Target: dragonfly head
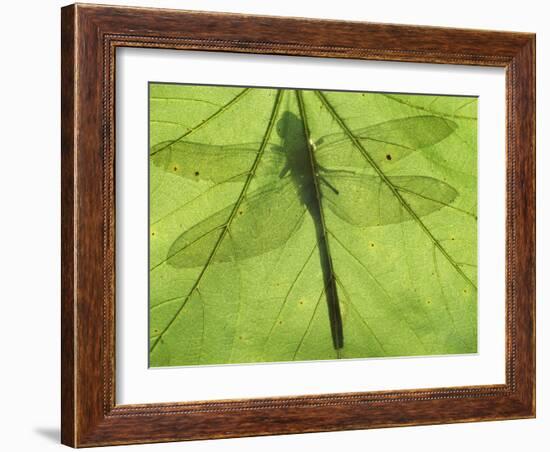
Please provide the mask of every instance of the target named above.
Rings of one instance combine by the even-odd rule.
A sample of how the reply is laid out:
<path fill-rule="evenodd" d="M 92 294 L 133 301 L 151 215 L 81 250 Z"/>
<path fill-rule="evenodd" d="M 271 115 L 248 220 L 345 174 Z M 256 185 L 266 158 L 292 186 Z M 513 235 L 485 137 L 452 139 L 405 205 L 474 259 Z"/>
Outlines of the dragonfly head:
<path fill-rule="evenodd" d="M 285 111 L 280 118 L 277 123 L 277 133 L 281 139 L 283 139 L 285 142 L 298 137 L 303 138 L 304 134 L 303 124 L 301 120 L 293 112 Z"/>

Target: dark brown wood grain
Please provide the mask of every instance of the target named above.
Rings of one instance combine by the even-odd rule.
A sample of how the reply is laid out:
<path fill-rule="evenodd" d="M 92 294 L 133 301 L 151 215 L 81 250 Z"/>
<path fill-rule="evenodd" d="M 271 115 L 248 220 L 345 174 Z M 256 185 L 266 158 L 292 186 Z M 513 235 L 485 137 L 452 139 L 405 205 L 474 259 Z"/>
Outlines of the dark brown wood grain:
<path fill-rule="evenodd" d="M 75 116 L 74 99 L 75 65 L 74 52 L 75 46 L 74 33 L 74 9 L 67 8 L 62 10 L 61 49 L 62 92 L 61 107 L 62 114 L 61 147 L 61 172 L 62 176 L 61 185 L 61 209 L 62 245 L 61 298 L 62 305 L 61 314 L 61 388 L 62 392 L 61 411 L 63 416 L 62 439 L 63 444 L 74 444 L 75 399 L 76 389 L 74 384 L 75 368 L 74 364 L 75 326 L 73 319 L 76 312 L 73 304 L 76 300 L 74 293 L 74 252 L 75 248 L 74 233 L 75 222 L 74 195 L 74 174 L 73 167 L 74 156 Z"/>
<path fill-rule="evenodd" d="M 70 5 L 62 10 L 62 442 L 73 447 L 337 430 L 534 417 L 535 408 L 535 38 L 532 34 L 334 21 L 84 5 Z M 114 100 L 116 48 L 124 46 L 327 57 L 506 67 L 507 138 L 506 153 L 507 176 L 506 263 L 506 384 L 502 385 L 257 399 L 120 406 L 115 404 L 115 247 Z"/>

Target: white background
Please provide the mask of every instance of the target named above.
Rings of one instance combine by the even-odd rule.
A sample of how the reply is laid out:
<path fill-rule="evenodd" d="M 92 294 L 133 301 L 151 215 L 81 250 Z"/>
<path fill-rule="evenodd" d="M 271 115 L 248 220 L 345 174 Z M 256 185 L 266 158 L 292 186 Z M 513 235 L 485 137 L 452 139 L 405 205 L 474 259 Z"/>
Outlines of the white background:
<path fill-rule="evenodd" d="M 2 323 L 0 328 L 3 350 L 0 388 L 1 448 L 12 451 L 41 451 L 61 449 L 58 443 L 59 401 L 59 247 L 59 9 L 61 1 L 8 2 L 3 6 L 2 47 L 1 95 L 3 174 L 1 179 L 2 207 L 1 235 L 2 239 Z M 549 147 L 548 116 L 550 77 L 550 31 L 546 31 L 549 15 L 542 1 L 494 1 L 464 0 L 460 2 L 414 1 L 359 2 L 352 0 L 301 2 L 294 0 L 273 2 L 249 1 L 162 1 L 118 0 L 119 4 L 150 5 L 181 8 L 434 25 L 500 29 L 537 32 L 538 126 L 538 241 L 538 319 L 538 416 L 536 420 L 514 421 L 270 437 L 172 444 L 120 447 L 115 450 L 152 450 L 227 451 L 332 450 L 361 451 L 368 449 L 451 452 L 487 448 L 502 451 L 528 450 L 543 451 L 549 446 L 541 443 L 550 429 L 548 368 L 550 335 L 541 326 L 548 318 L 549 309 L 544 304 L 544 296 L 548 290 L 545 256 L 550 252 L 549 242 L 542 231 L 550 229 L 550 215 L 542 208 L 550 193 L 550 180 L 544 176 L 550 165 L 548 154 L 542 151 Z"/>
<path fill-rule="evenodd" d="M 238 398 L 455 386 L 501 384 L 505 382 L 505 324 L 504 257 L 505 249 L 505 78 L 503 69 L 478 67 L 355 61 L 258 55 L 223 55 L 207 52 L 188 52 L 133 48 L 117 50 L 116 148 L 117 200 L 117 403 L 145 403 Z M 149 369 L 145 339 L 148 328 L 148 224 L 148 83 L 154 81 L 217 84 L 233 84 L 381 91 L 399 90 L 411 93 L 441 93 L 461 95 L 478 95 L 478 164 L 479 174 L 478 218 L 479 266 L 478 353 L 459 356 L 434 356 L 397 359 L 366 359 L 257 365 L 191 366 L 180 368 Z"/>

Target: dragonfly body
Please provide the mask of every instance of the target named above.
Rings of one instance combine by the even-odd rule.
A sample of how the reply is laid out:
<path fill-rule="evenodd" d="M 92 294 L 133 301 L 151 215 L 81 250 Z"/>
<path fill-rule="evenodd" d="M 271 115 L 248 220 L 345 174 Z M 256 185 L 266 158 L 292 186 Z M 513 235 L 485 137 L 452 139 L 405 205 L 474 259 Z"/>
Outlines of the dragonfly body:
<path fill-rule="evenodd" d="M 320 181 L 319 169 L 314 156 L 314 145 L 308 137 L 307 127 L 298 117 L 290 112 L 285 112 L 279 121 L 278 132 L 283 140 L 282 149 L 288 161 L 282 176 L 288 171 L 298 189 L 301 201 L 307 209 L 314 222 L 316 233 L 317 245 L 323 277 L 324 291 L 327 302 L 333 345 L 336 350 L 343 348 L 344 344 L 343 325 L 337 287 L 324 219 L 321 192 L 319 185 Z M 294 137 L 294 142 L 287 142 L 286 137 Z"/>

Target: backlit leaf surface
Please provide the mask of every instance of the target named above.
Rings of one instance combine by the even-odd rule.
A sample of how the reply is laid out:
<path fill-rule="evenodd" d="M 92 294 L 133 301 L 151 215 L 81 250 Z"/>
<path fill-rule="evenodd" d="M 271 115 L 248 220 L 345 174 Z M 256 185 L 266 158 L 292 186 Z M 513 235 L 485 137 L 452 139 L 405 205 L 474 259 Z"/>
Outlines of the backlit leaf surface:
<path fill-rule="evenodd" d="M 477 119 L 477 99 L 460 97 L 150 84 L 150 366 L 161 366 L 470 353 L 477 351 Z"/>

